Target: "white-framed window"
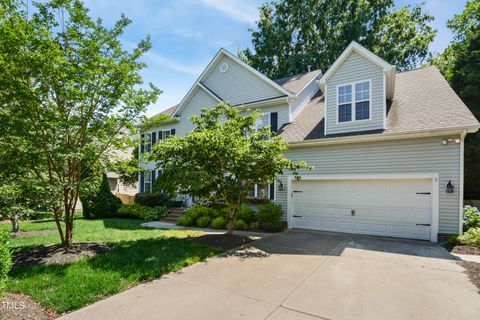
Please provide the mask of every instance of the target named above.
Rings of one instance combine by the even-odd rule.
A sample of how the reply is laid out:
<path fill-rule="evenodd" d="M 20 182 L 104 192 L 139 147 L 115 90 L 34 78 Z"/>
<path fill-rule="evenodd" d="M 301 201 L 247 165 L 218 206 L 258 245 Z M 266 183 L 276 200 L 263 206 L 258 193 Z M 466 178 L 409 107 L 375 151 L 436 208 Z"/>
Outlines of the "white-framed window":
<path fill-rule="evenodd" d="M 371 110 L 371 80 L 367 80 L 343 85 L 339 85 L 337 88 L 337 119 L 338 123 L 355 121 L 366 120 L 370 120 Z"/>
<path fill-rule="evenodd" d="M 143 151 L 148 153 L 149 152 L 151 151 L 152 143 L 152 133 L 144 133 L 143 136 L 143 142 L 142 140 L 143 147 Z"/>
<path fill-rule="evenodd" d="M 144 171 L 144 192 L 149 193 L 151 193 L 152 189 L 152 171 L 148 170 Z"/>
<path fill-rule="evenodd" d="M 271 127 L 271 114 L 269 113 L 265 113 L 262 117 L 256 120 L 256 125 L 255 123 L 256 129 L 257 130 L 259 130 L 266 127 L 269 128 Z"/>
<path fill-rule="evenodd" d="M 164 131 L 159 131 L 158 134 L 158 138 L 159 140 L 163 140 L 167 138 L 167 137 L 171 135 L 171 130 L 162 130 Z"/>
<path fill-rule="evenodd" d="M 250 192 L 247 198 L 264 200 L 270 199 L 270 185 L 268 184 L 256 184 L 252 190 Z"/>

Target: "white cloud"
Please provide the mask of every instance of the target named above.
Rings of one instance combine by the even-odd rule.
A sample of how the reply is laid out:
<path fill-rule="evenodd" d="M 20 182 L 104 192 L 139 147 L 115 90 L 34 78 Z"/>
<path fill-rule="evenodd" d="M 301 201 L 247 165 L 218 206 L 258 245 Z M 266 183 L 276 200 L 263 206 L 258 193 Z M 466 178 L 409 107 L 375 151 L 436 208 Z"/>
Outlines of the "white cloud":
<path fill-rule="evenodd" d="M 249 1 L 241 0 L 243 1 L 233 0 L 199 0 L 205 5 L 211 7 L 226 14 L 230 17 L 237 20 L 249 23 L 252 23 L 258 20 L 258 9 L 255 4 L 249 3 Z"/>
<path fill-rule="evenodd" d="M 190 65 L 181 63 L 172 59 L 168 58 L 152 52 L 148 52 L 145 54 L 145 58 L 157 65 L 176 71 L 184 73 L 191 75 L 198 76 L 202 72 L 206 65 L 206 63 L 204 64 Z"/>

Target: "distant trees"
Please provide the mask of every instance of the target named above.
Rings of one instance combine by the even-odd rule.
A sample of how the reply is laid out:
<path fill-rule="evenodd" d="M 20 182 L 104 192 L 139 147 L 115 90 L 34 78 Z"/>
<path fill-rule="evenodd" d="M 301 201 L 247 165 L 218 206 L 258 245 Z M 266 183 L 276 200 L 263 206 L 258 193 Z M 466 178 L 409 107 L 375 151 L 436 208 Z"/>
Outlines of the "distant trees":
<path fill-rule="evenodd" d="M 433 40 L 436 32 L 429 24 L 434 18 L 423 12 L 421 6 L 407 6 L 397 9 L 393 0 L 363 0 L 359 1 L 341 0 L 280 0 L 262 5 L 260 9 L 260 18 L 255 29 L 251 29 L 252 41 L 252 49 L 247 48 L 239 54 L 249 64 L 272 78 L 278 78 L 308 71 L 309 64 L 314 69 L 321 69 L 325 72 L 351 41 L 355 40 L 401 70 L 415 67 L 427 57 L 429 45 Z"/>
<path fill-rule="evenodd" d="M 464 11 L 448 21 L 448 26 L 454 34 L 454 38 L 450 45 L 437 57 L 433 59 L 433 63 L 437 66 L 450 84 L 463 101 L 470 109 L 477 119 L 480 119 L 480 0 L 473 0 L 466 3 Z M 480 199 L 480 168 L 479 164 L 480 154 L 480 132 L 466 136 L 465 145 L 465 198 L 474 199 Z"/>

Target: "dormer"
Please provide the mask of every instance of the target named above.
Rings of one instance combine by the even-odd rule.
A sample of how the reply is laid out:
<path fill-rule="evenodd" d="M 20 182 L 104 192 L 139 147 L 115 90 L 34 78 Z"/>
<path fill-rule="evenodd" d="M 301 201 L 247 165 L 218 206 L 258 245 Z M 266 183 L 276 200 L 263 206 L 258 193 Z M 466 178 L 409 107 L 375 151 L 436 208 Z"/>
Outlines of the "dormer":
<path fill-rule="evenodd" d="M 356 42 L 352 42 L 332 65 L 318 82 L 325 96 L 325 135 L 329 135 L 373 131 L 386 130 L 387 101 L 394 97 L 395 66 L 391 65 Z"/>

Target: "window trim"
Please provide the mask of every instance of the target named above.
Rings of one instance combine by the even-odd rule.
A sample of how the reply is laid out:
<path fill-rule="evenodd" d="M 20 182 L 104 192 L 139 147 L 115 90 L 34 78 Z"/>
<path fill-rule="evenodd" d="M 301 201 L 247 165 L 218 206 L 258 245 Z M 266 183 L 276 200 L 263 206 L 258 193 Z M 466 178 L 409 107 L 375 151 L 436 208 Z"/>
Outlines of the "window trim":
<path fill-rule="evenodd" d="M 256 120 L 255 125 L 255 130 L 257 131 L 263 128 L 267 127 L 267 125 L 262 126 L 264 127 L 259 128 L 258 125 L 258 120 L 259 120 L 264 117 L 268 115 L 268 127 L 270 130 L 271 126 L 271 112 L 267 112 L 263 113 L 262 117 Z"/>
<path fill-rule="evenodd" d="M 152 170 L 144 170 L 143 172 L 144 178 L 143 185 L 144 189 L 143 189 L 145 193 L 151 193 L 152 191 L 153 184 L 152 177 Z M 150 185 L 150 189 L 148 192 L 146 187 L 147 183 L 147 176 L 149 181 L 148 184 Z"/>
<path fill-rule="evenodd" d="M 267 197 L 266 199 L 262 199 L 258 198 L 258 184 L 255 184 L 254 187 L 254 197 L 251 197 L 247 196 L 247 199 L 251 199 L 266 200 L 271 200 L 271 192 L 270 185 L 273 184 L 274 186 L 273 201 L 276 201 L 276 194 L 277 194 L 276 190 L 277 186 L 277 182 L 275 181 L 276 182 L 266 184 L 267 188 Z"/>
<path fill-rule="evenodd" d="M 372 79 L 365 79 L 361 80 L 347 83 L 343 83 L 336 86 L 336 124 L 339 125 L 339 124 L 360 123 L 370 121 L 372 120 Z M 352 116 L 350 121 L 345 121 L 339 122 L 339 109 L 340 105 L 343 105 L 347 103 L 339 104 L 339 88 L 344 86 L 348 86 L 349 84 L 352 88 L 352 98 L 351 102 L 352 106 Z M 365 119 L 357 120 L 356 117 L 356 102 L 364 102 L 369 100 L 369 118 Z M 356 93 L 355 84 L 363 83 L 368 81 L 369 85 L 369 99 L 356 100 Z"/>

